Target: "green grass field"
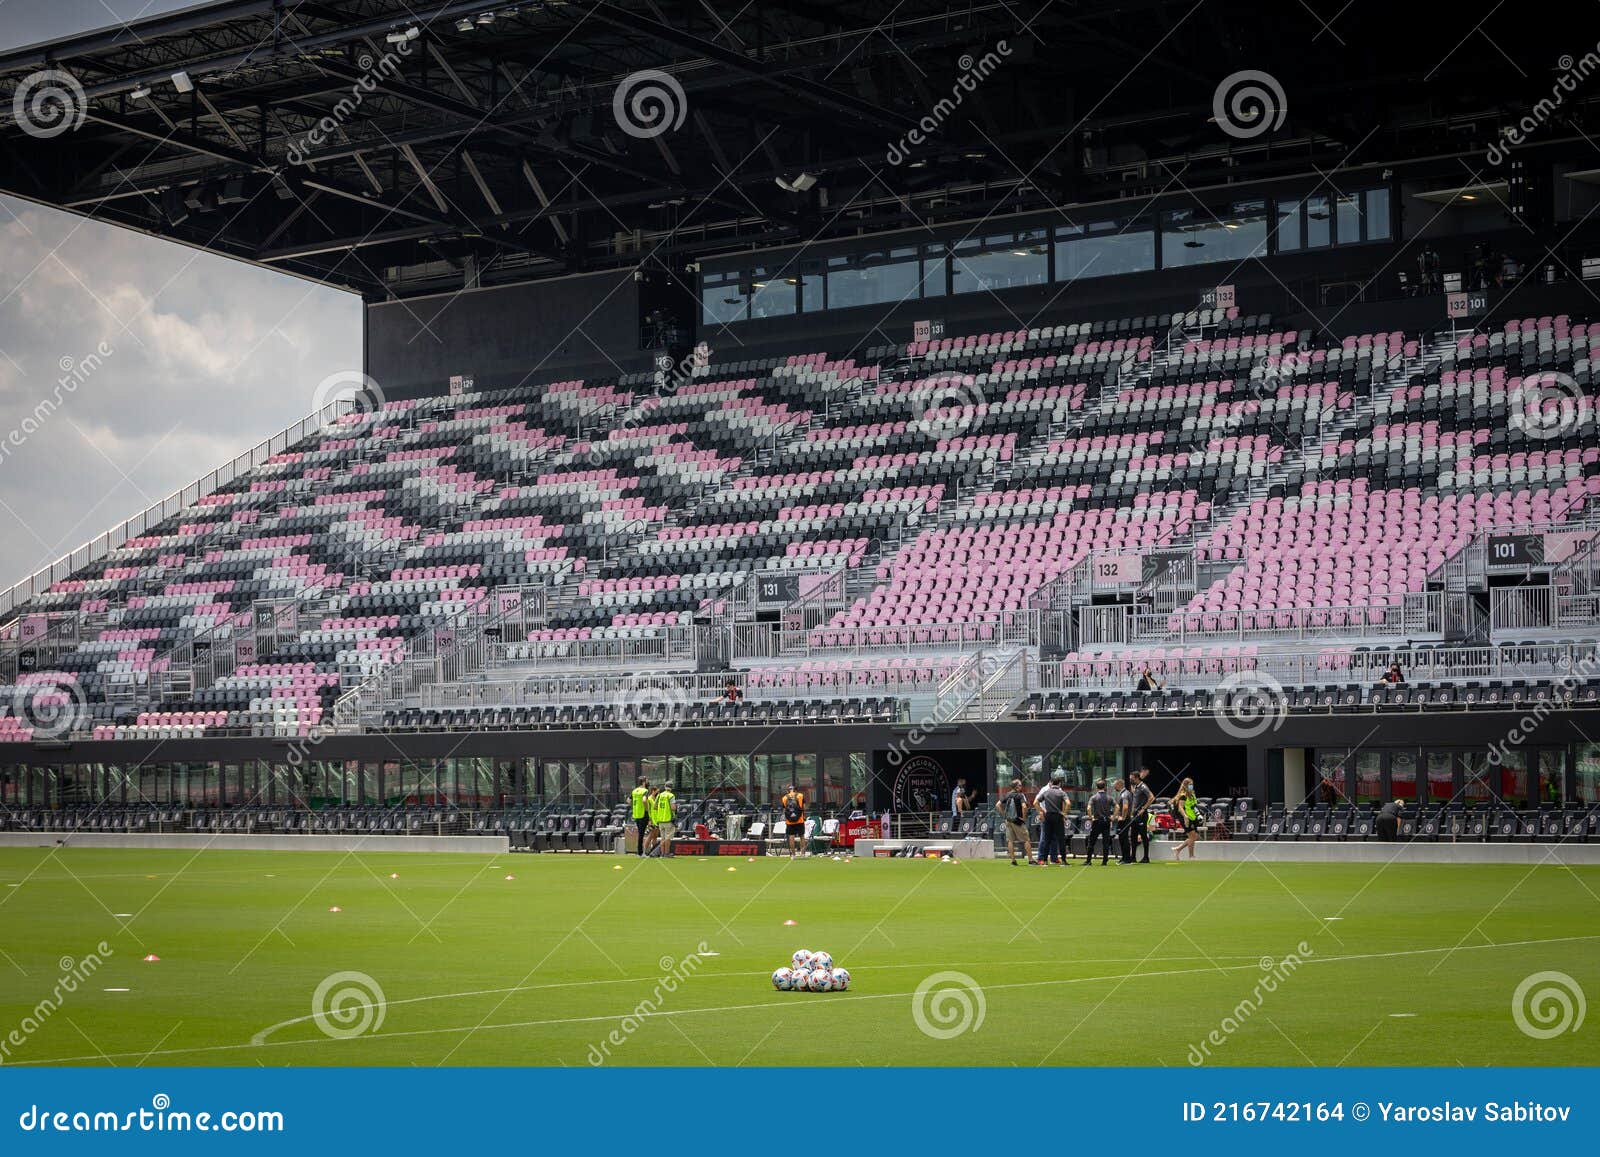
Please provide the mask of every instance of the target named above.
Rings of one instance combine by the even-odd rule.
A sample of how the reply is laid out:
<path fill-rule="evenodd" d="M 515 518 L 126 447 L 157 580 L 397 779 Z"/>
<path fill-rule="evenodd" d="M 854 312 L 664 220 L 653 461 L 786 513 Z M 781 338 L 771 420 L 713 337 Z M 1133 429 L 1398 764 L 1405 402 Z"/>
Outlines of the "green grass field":
<path fill-rule="evenodd" d="M 1197 1045 L 1222 1065 L 1600 1064 L 1600 1024 L 1535 1040 L 1513 1022 L 1512 994 L 1529 974 L 1558 970 L 1600 996 L 1600 868 L 1162 864 L 1136 868 L 1014 869 L 1005 862 L 636 860 L 605 856 L 510 856 L 0 849 L 0 1059 L 12 1064 L 221 1065 L 452 1065 L 1125 1064 L 1185 1066 Z M 798 947 L 829 950 L 854 976 L 848 993 L 776 993 L 768 977 Z M 322 1023 L 311 1015 L 318 985 L 339 972 L 367 973 L 383 990 L 381 1011 L 363 997 Z M 952 1035 L 936 1038 L 918 1028 L 914 992 L 933 973 L 966 974 L 980 995 L 937 982 L 923 1021 Z M 103 941 L 111 953 L 52 1008 L 38 1009 Z"/>

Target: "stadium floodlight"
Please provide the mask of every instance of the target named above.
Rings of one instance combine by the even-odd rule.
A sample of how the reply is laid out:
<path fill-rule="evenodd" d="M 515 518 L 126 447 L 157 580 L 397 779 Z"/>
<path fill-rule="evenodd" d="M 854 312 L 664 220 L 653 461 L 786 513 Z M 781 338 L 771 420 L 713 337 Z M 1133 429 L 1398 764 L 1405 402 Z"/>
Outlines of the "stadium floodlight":
<path fill-rule="evenodd" d="M 458 20 L 455 25 L 457 31 L 465 33 L 473 31 L 476 26 L 472 20 L 466 16 Z"/>
<path fill-rule="evenodd" d="M 136 100 L 142 100 L 150 95 L 152 89 L 147 85 L 141 84 L 134 87 L 129 94 L 130 98 Z"/>
<path fill-rule="evenodd" d="M 187 71 L 179 71 L 172 74 L 170 78 L 175 90 L 182 95 L 193 91 L 194 84 Z"/>
<path fill-rule="evenodd" d="M 477 15 L 476 22 L 479 26 L 492 24 L 496 18 L 494 12 L 485 12 Z"/>
<path fill-rule="evenodd" d="M 776 184 L 785 191 L 796 194 L 806 192 L 816 185 L 818 179 L 809 173 L 801 172 L 791 181 L 782 177 L 776 178 Z"/>
<path fill-rule="evenodd" d="M 396 29 L 389 32 L 386 36 L 386 41 L 391 44 L 401 44 L 417 39 L 420 35 L 420 27 L 415 24 L 405 29 Z"/>

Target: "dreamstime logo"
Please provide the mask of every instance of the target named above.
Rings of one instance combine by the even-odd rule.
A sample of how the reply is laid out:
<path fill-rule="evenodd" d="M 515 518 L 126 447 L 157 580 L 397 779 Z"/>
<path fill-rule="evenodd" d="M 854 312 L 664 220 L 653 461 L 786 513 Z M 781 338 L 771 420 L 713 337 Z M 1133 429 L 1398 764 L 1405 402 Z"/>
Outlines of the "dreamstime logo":
<path fill-rule="evenodd" d="M 1486 159 L 1492 165 L 1502 165 L 1514 148 L 1522 144 L 1556 115 L 1557 111 L 1565 105 L 1567 97 L 1577 92 L 1579 86 L 1600 69 L 1600 45 L 1576 59 L 1570 54 L 1563 55 L 1557 60 L 1558 76 L 1548 96 L 1536 101 L 1526 115 L 1500 129 L 1500 138 L 1492 143 L 1486 151 Z"/>
<path fill-rule="evenodd" d="M 61 372 L 50 395 L 42 398 L 0 442 L 0 463 L 13 451 L 21 448 L 65 403 L 104 363 L 114 352 L 113 347 L 103 341 L 88 353 L 76 358 L 70 355 L 61 357 L 57 364 Z"/>
<path fill-rule="evenodd" d="M 1528 975 L 1519 983 L 1512 996 L 1511 1007 L 1513 1021 L 1521 1032 L 1534 1039 L 1550 1039 L 1568 1032 L 1576 1032 L 1582 1027 L 1586 1014 L 1586 998 L 1582 987 L 1571 975 L 1558 971 L 1542 971 Z"/>
<path fill-rule="evenodd" d="M 705 958 L 717 955 L 703 940 L 696 946 L 696 950 L 681 959 L 675 959 L 670 955 L 663 955 L 658 962 L 660 973 L 651 991 L 627 1012 L 600 1043 L 590 1045 L 586 1058 L 591 1067 L 600 1067 L 611 1058 L 613 1050 L 622 1047 L 651 1016 L 661 1012 L 666 1000 L 698 972 Z"/>
<path fill-rule="evenodd" d="M 1228 1010 L 1216 1026 L 1199 1043 L 1191 1043 L 1186 1058 L 1191 1066 L 1199 1067 L 1212 1057 L 1213 1052 L 1223 1047 L 1263 1006 L 1267 997 L 1276 993 L 1316 951 L 1304 940 L 1281 959 L 1262 955 L 1257 964 L 1260 974 L 1250 993 Z"/>
<path fill-rule="evenodd" d="M 917 382 L 910 396 L 914 415 L 911 426 L 914 431 L 931 438 L 949 438 L 962 435 L 972 428 L 981 415 L 980 408 L 986 400 L 973 375 L 953 373 L 931 377 Z"/>
<path fill-rule="evenodd" d="M 378 981 L 368 974 L 357 971 L 342 971 L 330 975 L 320 982 L 313 994 L 311 1006 L 313 1021 L 326 1036 L 336 1039 L 347 1039 L 377 1032 L 383 1024 L 386 1014 L 386 996 Z"/>
<path fill-rule="evenodd" d="M 356 370 L 341 370 L 327 376 L 319 382 L 313 393 L 312 408 L 314 413 L 320 414 L 326 409 L 348 403 L 350 413 L 369 415 L 381 409 L 385 402 L 384 391 L 372 377 Z"/>
<path fill-rule="evenodd" d="M 938 132 L 943 123 L 964 103 L 965 96 L 976 91 L 978 85 L 998 69 L 1003 59 L 1012 55 L 1007 40 L 996 41 L 995 48 L 976 58 L 969 54 L 963 54 L 957 62 L 960 72 L 948 95 L 937 101 L 929 113 L 923 116 L 914 127 L 890 145 L 886 153 L 887 164 L 898 166 L 907 159 L 912 149 L 923 144 Z"/>
<path fill-rule="evenodd" d="M 1213 119 L 1227 135 L 1240 139 L 1251 139 L 1282 127 L 1287 113 L 1286 95 L 1280 83 L 1268 73 L 1256 70 L 1243 70 L 1228 75 L 1217 87 L 1213 96 Z"/>
<path fill-rule="evenodd" d="M 660 70 L 647 69 L 634 72 L 623 79 L 614 92 L 612 106 L 615 119 L 625 133 L 638 139 L 651 139 L 681 128 L 687 113 L 687 96 L 676 78 Z"/>
<path fill-rule="evenodd" d="M 31 728 L 33 739 L 58 739 L 73 733 L 87 714 L 86 698 L 82 687 L 75 682 L 39 682 L 20 684 L 14 688 L 12 706 L 15 717 Z"/>
<path fill-rule="evenodd" d="M 1535 440 L 1549 440 L 1566 436 L 1579 428 L 1584 422 L 1590 409 L 1582 389 L 1574 379 L 1563 373 L 1548 371 L 1525 376 L 1508 396 L 1509 425 L 1514 429 Z"/>
<path fill-rule="evenodd" d="M 14 92 L 12 110 L 14 118 L 26 134 L 41 139 L 49 139 L 79 128 L 86 118 L 88 102 L 83 87 L 71 73 L 57 69 L 46 69 L 32 73 L 24 79 Z"/>
<path fill-rule="evenodd" d="M 286 152 L 286 160 L 292 165 L 306 164 L 309 155 L 324 143 L 360 108 L 368 96 L 377 90 L 380 84 L 398 73 L 402 58 L 411 55 L 411 41 L 403 38 L 376 60 L 368 53 L 363 53 L 356 61 L 363 75 L 353 84 L 348 94 L 340 98 L 329 113 L 316 122 L 303 136 L 291 142 Z"/>
<path fill-rule="evenodd" d="M 643 740 L 652 739 L 676 727 L 681 720 L 687 705 L 687 693 L 684 688 L 676 684 L 663 685 L 648 681 L 637 680 L 620 686 L 612 702 L 613 714 L 624 732 L 632 737 Z"/>
<path fill-rule="evenodd" d="M 1231 736 L 1240 739 L 1251 739 L 1282 726 L 1287 708 L 1286 694 L 1282 684 L 1269 674 L 1256 671 L 1240 671 L 1229 675 L 1219 683 L 1213 697 L 1213 713 L 1221 729 Z"/>
<path fill-rule="evenodd" d="M 51 991 L 31 1007 L 16 1026 L 0 1038 L 0 1065 L 10 1060 L 14 1050 L 22 1048 L 66 1002 L 68 998 L 89 982 L 115 950 L 106 942 L 101 940 L 93 950 L 78 960 L 71 956 L 62 956 L 58 962 L 59 975 Z"/>
<path fill-rule="evenodd" d="M 982 988 L 972 976 L 958 971 L 941 971 L 928 976 L 918 986 L 912 995 L 912 1017 L 918 1029 L 928 1037 L 942 1040 L 981 1030 L 986 1014 L 986 998 Z"/>

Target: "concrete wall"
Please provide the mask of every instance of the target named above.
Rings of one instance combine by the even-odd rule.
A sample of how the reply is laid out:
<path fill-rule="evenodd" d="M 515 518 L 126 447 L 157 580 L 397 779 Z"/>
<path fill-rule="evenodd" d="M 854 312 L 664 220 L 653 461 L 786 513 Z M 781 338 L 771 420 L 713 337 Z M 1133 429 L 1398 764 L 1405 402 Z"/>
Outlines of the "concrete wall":
<path fill-rule="evenodd" d="M 1230 862 L 1249 860 L 1265 862 L 1444 864 L 1516 864 L 1589 865 L 1600 864 L 1600 845 L 1568 843 L 1432 842 L 1387 843 L 1378 841 L 1201 841 L 1197 848 L 1197 859 Z M 1152 849 L 1152 858 L 1171 858 L 1170 844 L 1163 841 Z"/>
<path fill-rule="evenodd" d="M 158 834 L 79 832 L 0 833 L 0 847 L 51 847 L 55 846 L 142 849 L 305 851 L 507 853 L 510 841 L 504 836 L 303 835 L 189 834 Z"/>

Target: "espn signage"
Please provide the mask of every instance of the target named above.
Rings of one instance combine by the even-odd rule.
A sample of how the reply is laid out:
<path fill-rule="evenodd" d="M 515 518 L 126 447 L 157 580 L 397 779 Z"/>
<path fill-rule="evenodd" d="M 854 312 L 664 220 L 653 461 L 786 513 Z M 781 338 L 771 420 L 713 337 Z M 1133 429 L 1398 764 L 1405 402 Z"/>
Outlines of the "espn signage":
<path fill-rule="evenodd" d="M 724 841 L 675 838 L 672 842 L 673 854 L 681 856 L 757 856 L 766 854 L 765 844 L 760 841 Z"/>
<path fill-rule="evenodd" d="M 945 332 L 945 319 L 916 320 L 913 325 L 913 340 L 917 342 L 924 342 L 944 337 Z"/>
<path fill-rule="evenodd" d="M 1481 316 L 1488 310 L 1487 294 L 1479 291 L 1449 293 L 1446 298 L 1447 318 L 1457 319 Z"/>

